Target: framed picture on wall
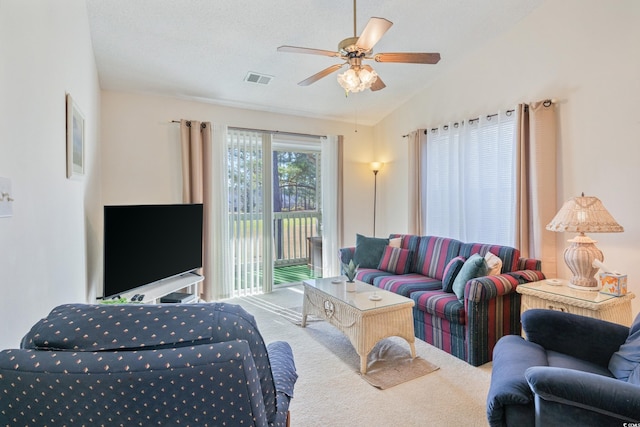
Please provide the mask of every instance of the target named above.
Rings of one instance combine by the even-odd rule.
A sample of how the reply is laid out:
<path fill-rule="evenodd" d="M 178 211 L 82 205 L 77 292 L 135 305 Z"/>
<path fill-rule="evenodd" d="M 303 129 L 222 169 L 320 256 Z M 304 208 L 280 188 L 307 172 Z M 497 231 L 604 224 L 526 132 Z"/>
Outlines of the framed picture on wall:
<path fill-rule="evenodd" d="M 84 151 L 85 139 L 85 128 L 84 117 L 73 100 L 70 94 L 66 94 L 66 140 L 67 162 L 67 178 L 79 178 L 84 175 L 85 165 Z"/>

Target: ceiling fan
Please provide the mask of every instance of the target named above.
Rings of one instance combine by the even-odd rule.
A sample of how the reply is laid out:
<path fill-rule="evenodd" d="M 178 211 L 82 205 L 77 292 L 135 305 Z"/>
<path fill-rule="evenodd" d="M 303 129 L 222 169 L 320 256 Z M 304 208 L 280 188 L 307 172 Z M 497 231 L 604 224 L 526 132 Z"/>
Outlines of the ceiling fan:
<path fill-rule="evenodd" d="M 301 86 L 308 86 L 348 64 L 349 68 L 346 72 L 338 75 L 338 82 L 345 89 L 346 93 L 357 92 L 367 89 L 374 91 L 380 90 L 387 87 L 371 66 L 362 64 L 363 60 L 374 60 L 378 62 L 408 63 L 423 64 L 437 64 L 440 59 L 440 53 L 417 53 L 413 52 L 399 53 L 373 53 L 373 47 L 394 23 L 384 18 L 371 17 L 360 36 L 356 36 L 356 0 L 353 3 L 354 13 L 354 36 L 342 40 L 338 46 L 338 51 L 332 51 L 284 45 L 277 48 L 278 52 L 300 53 L 336 57 L 346 61 L 340 64 L 333 65 L 317 73 L 298 83 Z"/>

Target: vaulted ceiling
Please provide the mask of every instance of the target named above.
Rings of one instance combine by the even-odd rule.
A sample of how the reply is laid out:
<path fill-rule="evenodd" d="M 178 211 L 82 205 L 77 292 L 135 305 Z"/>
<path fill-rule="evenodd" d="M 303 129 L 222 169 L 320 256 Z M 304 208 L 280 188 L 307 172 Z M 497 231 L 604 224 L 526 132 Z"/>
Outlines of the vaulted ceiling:
<path fill-rule="evenodd" d="M 435 80 L 463 57 L 506 31 L 541 4 L 544 0 L 360 0 L 357 4 L 356 31 L 359 35 L 371 17 L 384 17 L 394 24 L 375 46 L 374 52 L 440 52 L 442 59 L 437 65 L 408 64 L 368 62 L 378 73 L 386 85 L 384 90 L 345 94 L 336 81 L 338 71 L 306 87 L 296 84 L 325 68 L 343 61 L 333 57 L 276 52 L 278 46 L 289 45 L 336 51 L 340 41 L 354 35 L 353 1 L 347 0 L 87 0 L 90 29 L 101 86 L 105 90 L 158 94 L 229 106 L 320 118 L 353 121 L 373 125 Z M 244 81 L 249 72 L 272 76 L 268 85 Z"/>

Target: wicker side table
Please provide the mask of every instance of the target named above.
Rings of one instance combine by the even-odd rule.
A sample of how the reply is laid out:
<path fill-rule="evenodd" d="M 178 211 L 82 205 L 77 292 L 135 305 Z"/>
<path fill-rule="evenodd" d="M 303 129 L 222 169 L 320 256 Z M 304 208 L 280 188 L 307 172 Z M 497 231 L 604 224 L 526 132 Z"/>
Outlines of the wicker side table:
<path fill-rule="evenodd" d="M 515 289 L 522 295 L 521 306 L 521 313 L 529 309 L 539 308 L 562 311 L 599 319 L 627 326 L 631 326 L 632 320 L 631 300 L 636 297 L 632 292 L 622 296 L 614 296 L 592 291 L 583 291 L 570 288 L 567 280 L 543 280 L 520 285 Z"/>

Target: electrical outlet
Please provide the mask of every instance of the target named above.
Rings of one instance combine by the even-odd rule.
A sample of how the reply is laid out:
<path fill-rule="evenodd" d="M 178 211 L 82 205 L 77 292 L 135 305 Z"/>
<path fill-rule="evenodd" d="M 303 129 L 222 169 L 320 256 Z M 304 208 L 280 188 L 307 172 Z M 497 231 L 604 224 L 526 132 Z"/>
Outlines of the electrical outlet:
<path fill-rule="evenodd" d="M 13 195 L 11 188 L 11 179 L 7 178 L 0 177 L 0 217 L 10 217 L 13 215 L 12 208 L 12 204 L 14 200 Z"/>

